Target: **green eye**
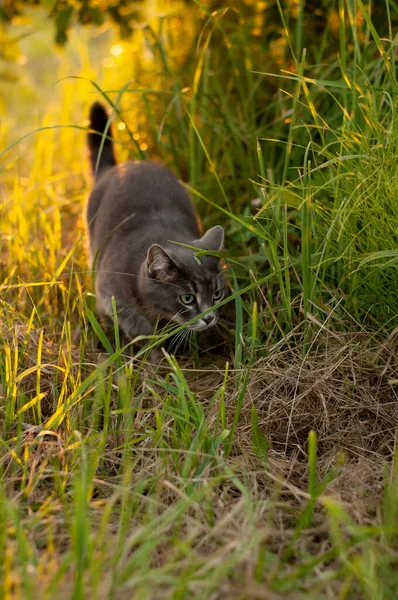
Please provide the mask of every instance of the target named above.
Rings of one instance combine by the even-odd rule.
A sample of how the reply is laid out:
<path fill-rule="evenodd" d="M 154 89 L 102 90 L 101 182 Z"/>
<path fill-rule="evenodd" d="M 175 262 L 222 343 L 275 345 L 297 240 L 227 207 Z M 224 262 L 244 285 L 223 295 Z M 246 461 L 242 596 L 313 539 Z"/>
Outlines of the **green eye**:
<path fill-rule="evenodd" d="M 192 294 L 184 294 L 180 296 L 180 301 L 185 305 L 189 305 L 193 304 L 195 300 L 195 296 Z"/>
<path fill-rule="evenodd" d="M 224 290 L 225 289 L 221 288 L 217 290 L 216 290 L 213 295 L 213 300 L 216 301 L 220 300 L 223 296 L 224 294 Z"/>

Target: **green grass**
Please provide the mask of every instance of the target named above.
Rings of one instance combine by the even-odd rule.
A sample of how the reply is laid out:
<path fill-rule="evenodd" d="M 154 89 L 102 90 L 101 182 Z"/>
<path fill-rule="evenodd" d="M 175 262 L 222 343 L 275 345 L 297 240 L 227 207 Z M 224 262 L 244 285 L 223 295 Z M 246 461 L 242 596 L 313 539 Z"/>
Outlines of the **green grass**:
<path fill-rule="evenodd" d="M 394 1 L 372 9 L 360 2 L 342 1 L 323 10 L 323 30 L 305 3 L 234 3 L 235 9 L 211 11 L 200 4 L 163 6 L 164 10 L 182 21 L 153 17 L 118 54 L 113 31 L 73 30 L 66 53 L 53 55 L 52 30 L 36 14 L 32 33 L 19 43 L 24 59 L 15 66 L 18 82 L 0 79 L 0 98 L 7 111 L 0 124 L 1 217 L 0 260 L 0 589 L 3 598 L 255 599 L 260 598 L 396 598 L 397 592 L 398 477 L 396 451 L 398 269 L 397 88 L 394 33 L 398 19 Z M 167 357 L 158 372 L 144 359 L 148 346 L 131 362 L 116 329 L 112 346 L 95 315 L 82 209 L 91 184 L 85 158 L 85 121 L 90 103 L 101 96 L 114 112 L 114 130 L 120 159 L 156 157 L 165 162 L 187 183 L 206 227 L 221 223 L 226 231 L 226 272 L 231 286 L 218 333 L 194 342 L 191 355 Z M 159 332 L 147 344 L 152 346 L 168 334 Z"/>

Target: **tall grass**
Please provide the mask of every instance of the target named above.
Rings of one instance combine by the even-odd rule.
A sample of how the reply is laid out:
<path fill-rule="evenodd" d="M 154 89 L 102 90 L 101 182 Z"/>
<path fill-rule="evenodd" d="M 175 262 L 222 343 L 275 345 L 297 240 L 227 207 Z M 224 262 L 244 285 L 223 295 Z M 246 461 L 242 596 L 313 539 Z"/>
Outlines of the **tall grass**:
<path fill-rule="evenodd" d="M 49 33 L 38 23 L 34 36 L 20 43 L 31 64 L 19 74 L 20 104 L 11 106 L 1 132 L 0 426 L 0 587 L 3 598 L 249 598 L 284 597 L 395 598 L 398 584 L 395 574 L 397 535 L 396 389 L 398 378 L 396 354 L 397 295 L 396 90 L 394 29 L 397 21 L 395 2 L 372 10 L 361 2 L 343 1 L 325 11 L 324 29 L 315 39 L 308 34 L 311 17 L 307 3 L 243 3 L 239 7 L 210 10 L 198 3 L 188 9 L 172 5 L 173 16 L 151 20 L 131 41 L 120 44 L 109 31 L 102 42 L 92 33 L 75 32 L 65 56 L 49 60 Z M 84 121 L 91 99 L 102 96 L 114 113 L 114 130 L 120 158 L 161 158 L 187 183 L 206 227 L 222 222 L 227 232 L 225 258 L 231 289 L 218 335 L 193 347 L 193 357 L 165 355 L 164 368 L 157 371 L 144 360 L 129 360 L 116 329 L 113 344 L 96 318 L 85 248 L 85 225 L 80 216 L 89 185 L 84 160 Z M 45 56 L 49 63 L 51 95 L 44 77 L 38 89 L 32 82 Z"/>

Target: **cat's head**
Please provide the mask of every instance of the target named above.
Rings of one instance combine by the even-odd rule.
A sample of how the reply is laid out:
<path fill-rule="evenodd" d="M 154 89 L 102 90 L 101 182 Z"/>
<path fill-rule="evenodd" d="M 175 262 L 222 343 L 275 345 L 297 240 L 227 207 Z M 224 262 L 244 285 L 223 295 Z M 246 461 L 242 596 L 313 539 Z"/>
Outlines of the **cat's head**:
<path fill-rule="evenodd" d="M 142 281 L 141 290 L 146 305 L 151 308 L 160 319 L 180 324 L 187 322 L 209 309 L 222 300 L 225 294 L 225 284 L 223 276 L 223 264 L 219 257 L 208 255 L 199 256 L 195 258 L 195 250 L 176 244 L 168 244 L 167 250 L 158 244 L 154 244 L 148 249 L 145 268 L 145 276 Z M 218 252 L 222 249 L 224 237 L 224 229 L 220 226 L 214 226 L 200 240 L 193 240 L 189 245 L 204 250 Z M 189 325 L 190 329 L 200 331 L 215 325 L 219 316 L 215 308 Z"/>

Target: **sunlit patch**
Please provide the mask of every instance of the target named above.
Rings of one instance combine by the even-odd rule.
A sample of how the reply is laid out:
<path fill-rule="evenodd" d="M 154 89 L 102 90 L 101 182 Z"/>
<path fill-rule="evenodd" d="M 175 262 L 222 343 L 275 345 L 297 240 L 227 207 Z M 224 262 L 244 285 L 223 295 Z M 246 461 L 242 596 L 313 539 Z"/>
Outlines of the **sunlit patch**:
<path fill-rule="evenodd" d="M 89 119 L 85 119 L 81 122 L 81 126 L 84 127 L 88 127 L 90 125 L 90 121 Z"/>
<path fill-rule="evenodd" d="M 109 57 L 106 57 L 103 62 L 103 66 L 106 68 L 112 68 L 114 66 L 114 62 L 113 58 Z"/>
<path fill-rule="evenodd" d="M 140 150 L 142 151 L 146 151 L 148 148 L 148 144 L 144 143 L 143 142 L 140 146 Z"/>
<path fill-rule="evenodd" d="M 121 122 L 117 125 L 117 129 L 121 131 L 125 129 L 126 128 L 126 124 L 122 122 Z"/>
<path fill-rule="evenodd" d="M 120 44 L 116 44 L 111 47 L 110 51 L 111 55 L 116 57 L 121 55 L 122 54 L 124 50 L 122 45 Z"/>
<path fill-rule="evenodd" d="M 171 19 L 170 20 L 170 27 L 175 28 L 176 28 L 180 27 L 181 23 L 181 20 L 179 18 L 175 17 Z"/>
<path fill-rule="evenodd" d="M 136 141 L 138 141 L 140 137 L 140 134 L 139 133 L 135 133 L 134 135 L 133 133 L 133 139 Z"/>

